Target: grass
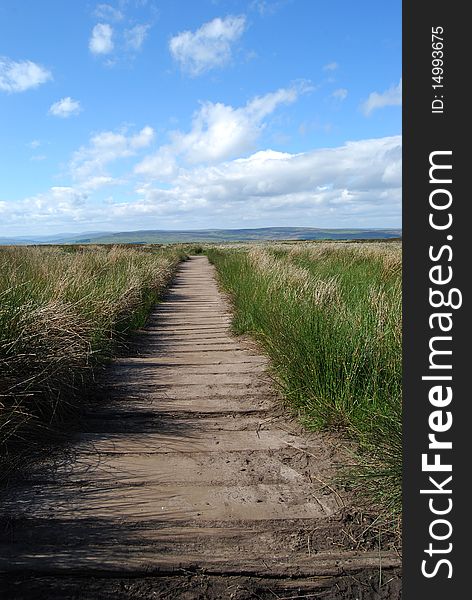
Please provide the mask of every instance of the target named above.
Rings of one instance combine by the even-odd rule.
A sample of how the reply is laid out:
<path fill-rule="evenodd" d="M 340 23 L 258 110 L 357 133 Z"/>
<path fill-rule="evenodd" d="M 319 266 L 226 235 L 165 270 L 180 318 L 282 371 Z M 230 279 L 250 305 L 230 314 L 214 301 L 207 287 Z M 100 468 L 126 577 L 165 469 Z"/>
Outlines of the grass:
<path fill-rule="evenodd" d="M 59 422 L 64 414 L 80 404 L 83 389 L 92 379 L 96 367 L 111 357 L 128 332 L 143 326 L 151 308 L 170 279 L 178 262 L 185 256 L 183 250 L 176 248 L 97 246 L 51 246 L 47 247 L 4 247 L 0 249 L 0 452 L 7 464 L 12 447 L 26 448 L 31 441 Z"/>
<path fill-rule="evenodd" d="M 26 448 L 52 428 L 61 429 L 61 419 L 81 406 L 84 388 L 90 383 L 98 367 L 112 357 L 129 332 L 144 325 L 151 308 L 170 279 L 178 262 L 187 254 L 206 253 L 217 268 L 221 284 L 231 295 L 235 311 L 233 326 L 237 333 L 250 333 L 258 339 L 268 353 L 283 394 L 309 428 L 338 429 L 357 441 L 359 452 L 348 478 L 391 514 L 399 514 L 401 502 L 401 246 L 398 242 L 382 243 L 292 243 L 173 246 L 65 246 L 0 248 L 0 453 L 5 457 L 2 465 L 11 466 L 11 448 Z"/>
<path fill-rule="evenodd" d="M 254 247 L 247 245 L 229 249 L 219 248 L 207 249 L 208 256 L 217 268 L 221 284 L 231 295 L 235 310 L 234 327 L 237 333 L 249 333 L 259 339 L 271 358 L 275 374 L 286 400 L 298 411 L 307 427 L 341 430 L 356 441 L 359 451 L 356 467 L 349 472 L 349 479 L 390 514 L 399 514 L 401 507 L 402 448 L 401 383 L 402 379 L 401 350 L 401 245 L 397 243 L 359 243 L 299 243 L 293 246 L 276 244 Z"/>

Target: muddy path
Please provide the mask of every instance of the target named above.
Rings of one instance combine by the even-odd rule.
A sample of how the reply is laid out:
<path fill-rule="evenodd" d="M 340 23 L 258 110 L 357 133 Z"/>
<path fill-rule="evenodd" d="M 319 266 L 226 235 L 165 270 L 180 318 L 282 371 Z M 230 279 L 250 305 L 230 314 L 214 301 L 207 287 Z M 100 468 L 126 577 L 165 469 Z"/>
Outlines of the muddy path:
<path fill-rule="evenodd" d="M 328 435 L 304 432 L 283 413 L 266 370 L 267 362 L 249 343 L 233 337 L 229 332 L 230 312 L 214 280 L 214 271 L 206 257 L 194 257 L 183 263 L 165 299 L 153 313 L 146 329 L 139 334 L 137 355 L 119 358 L 107 370 L 101 388 L 104 399 L 79 422 L 64 458 L 52 460 L 25 479 L 14 483 L 3 499 L 0 550 L 0 597 L 46 599 L 255 598 L 400 599 L 400 558 L 393 550 L 378 548 L 374 542 L 360 546 L 348 528 L 352 515 L 349 495 L 327 483 L 341 458 L 335 441 Z"/>

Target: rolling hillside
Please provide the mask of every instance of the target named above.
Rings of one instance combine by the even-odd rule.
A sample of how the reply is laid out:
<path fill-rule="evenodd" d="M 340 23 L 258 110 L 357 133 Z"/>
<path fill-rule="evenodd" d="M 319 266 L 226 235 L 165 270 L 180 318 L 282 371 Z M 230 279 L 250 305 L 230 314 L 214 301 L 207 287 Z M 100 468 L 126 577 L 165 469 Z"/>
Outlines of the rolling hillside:
<path fill-rule="evenodd" d="M 215 242 L 257 241 L 278 240 L 307 240 L 330 239 L 338 240 L 347 239 L 389 239 L 401 237 L 402 233 L 400 228 L 384 229 L 332 229 L 289 227 L 268 227 L 255 229 L 232 229 L 180 230 L 147 230 L 123 232 L 94 232 L 78 234 L 58 234 L 50 236 L 6 238 L 0 238 L 0 245 L 59 244 L 83 244 L 158 243 Z"/>

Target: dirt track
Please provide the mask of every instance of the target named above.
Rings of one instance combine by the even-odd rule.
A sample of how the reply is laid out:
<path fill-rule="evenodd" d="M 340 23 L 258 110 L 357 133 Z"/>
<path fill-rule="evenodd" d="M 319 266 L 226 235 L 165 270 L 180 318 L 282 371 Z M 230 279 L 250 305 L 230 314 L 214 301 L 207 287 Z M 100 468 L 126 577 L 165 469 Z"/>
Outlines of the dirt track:
<path fill-rule="evenodd" d="M 193 257 L 182 266 L 164 302 L 157 307 L 138 341 L 139 355 L 114 361 L 101 385 L 107 400 L 82 420 L 65 460 L 37 471 L 27 481 L 17 482 L 4 503 L 5 523 L 0 550 L 1 591 L 5 598 L 119 599 L 142 598 L 297 598 L 351 599 L 400 598 L 399 559 L 396 553 L 375 548 L 359 550 L 347 531 L 349 498 L 326 483 L 340 457 L 331 437 L 304 433 L 283 415 L 266 371 L 266 361 L 250 344 L 229 335 L 230 316 L 206 257 Z"/>

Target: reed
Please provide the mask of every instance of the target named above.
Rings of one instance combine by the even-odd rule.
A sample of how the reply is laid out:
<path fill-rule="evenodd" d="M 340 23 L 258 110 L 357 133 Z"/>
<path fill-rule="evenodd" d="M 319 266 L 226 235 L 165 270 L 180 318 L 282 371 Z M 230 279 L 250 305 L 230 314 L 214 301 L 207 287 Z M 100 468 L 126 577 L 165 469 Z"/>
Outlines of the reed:
<path fill-rule="evenodd" d="M 144 324 L 151 308 L 169 281 L 178 263 L 184 256 L 183 250 L 173 247 L 166 249 L 147 247 L 76 246 L 72 247 L 4 247 L 0 249 L 0 450 L 5 458 L 13 445 L 27 446 L 28 442 L 58 423 L 63 415 L 80 404 L 84 387 L 90 382 L 97 367 L 111 357 L 128 332 L 140 327 Z"/>
<path fill-rule="evenodd" d="M 337 429 L 356 440 L 358 449 L 357 467 L 350 472 L 350 482 L 368 493 L 391 513 L 399 513 L 401 503 L 402 449 L 401 430 L 402 417 L 401 396 L 402 375 L 401 318 L 401 245 L 376 243 L 354 244 L 330 242 L 294 245 L 272 244 L 257 247 L 243 246 L 237 249 L 209 248 L 207 253 L 217 269 L 222 286 L 230 293 L 235 310 L 234 328 L 237 333 L 250 333 L 258 339 L 270 355 L 275 375 L 284 396 L 309 428 Z"/>

